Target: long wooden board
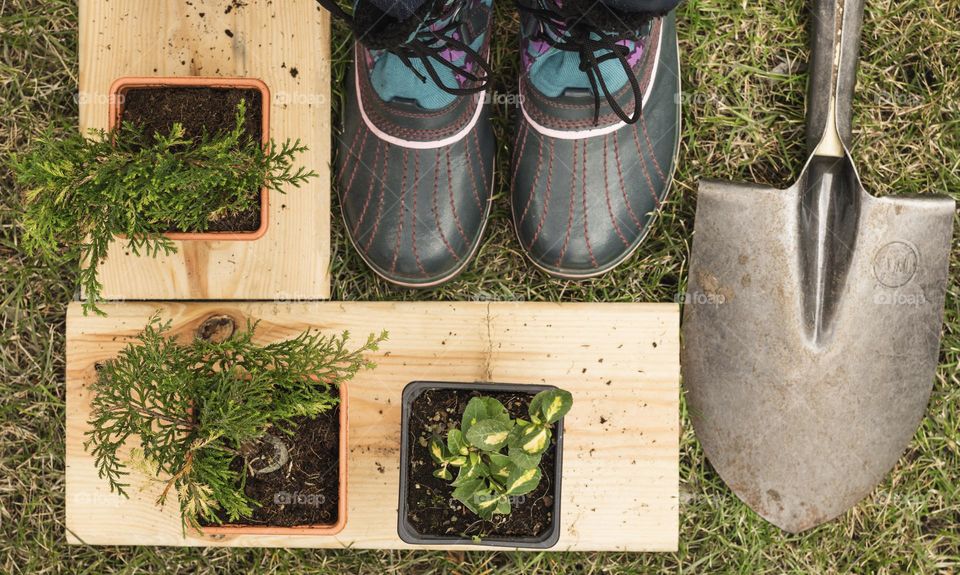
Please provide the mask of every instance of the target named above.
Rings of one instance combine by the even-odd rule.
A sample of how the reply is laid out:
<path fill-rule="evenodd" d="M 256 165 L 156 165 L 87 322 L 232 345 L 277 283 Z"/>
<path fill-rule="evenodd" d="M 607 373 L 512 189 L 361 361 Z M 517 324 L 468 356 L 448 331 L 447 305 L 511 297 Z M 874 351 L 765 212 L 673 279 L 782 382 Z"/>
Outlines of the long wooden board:
<path fill-rule="evenodd" d="M 80 129 L 107 129 L 109 87 L 117 78 L 127 76 L 197 76 L 252 77 L 262 79 L 272 91 L 271 136 L 278 141 L 298 138 L 311 148 L 299 160 L 320 175 L 301 189 L 290 188 L 285 195 L 272 193 L 267 235 L 255 241 L 177 241 L 178 253 L 165 258 L 135 257 L 115 241 L 99 274 L 104 285 L 103 298 L 116 300 L 135 299 L 317 300 L 329 298 L 330 216 L 330 52 L 329 15 L 312 0 L 246 0 L 242 2 L 215 0 L 80 0 Z"/>
<path fill-rule="evenodd" d="M 553 550 L 675 551 L 678 543 L 679 365 L 678 308 L 671 304 L 432 303 L 391 303 L 331 302 L 306 304 L 144 303 L 105 305 L 106 317 L 83 316 L 77 304 L 70 306 L 67 328 L 67 375 L 66 522 L 69 542 L 91 544 L 407 548 L 397 535 L 401 393 L 407 383 L 417 380 L 550 384 L 572 391 L 576 403 L 565 421 L 560 541 Z M 310 327 L 333 331 L 349 330 L 358 338 L 387 328 L 391 338 L 373 358 L 378 369 L 361 373 L 350 385 L 348 522 L 344 531 L 333 537 L 244 536 L 216 539 L 182 534 L 175 501 L 162 510 L 153 505 L 160 485 L 135 475 L 130 500 L 111 494 L 82 445 L 89 412 L 88 385 L 95 380 L 95 364 L 115 356 L 157 310 L 173 321 L 176 334 L 191 334 L 211 314 L 228 314 L 243 325 L 248 318 L 261 320 L 256 337 L 264 342 L 286 339 Z"/>

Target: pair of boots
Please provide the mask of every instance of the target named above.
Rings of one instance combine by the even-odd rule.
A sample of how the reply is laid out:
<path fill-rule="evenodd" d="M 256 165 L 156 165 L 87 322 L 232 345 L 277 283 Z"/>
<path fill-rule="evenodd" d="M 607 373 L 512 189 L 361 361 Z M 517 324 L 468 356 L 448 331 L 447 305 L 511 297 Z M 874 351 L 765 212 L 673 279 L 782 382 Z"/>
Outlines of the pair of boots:
<path fill-rule="evenodd" d="M 557 277 L 580 279 L 602 274 L 630 257 L 646 235 L 651 219 L 669 190 L 678 149 L 680 116 L 678 51 L 673 13 L 625 12 L 593 0 L 517 0 L 521 17 L 519 103 L 510 174 L 511 200 L 514 224 L 520 244 L 537 267 Z M 317 1 L 348 24 L 355 35 L 355 59 L 348 87 L 337 171 L 341 204 L 347 232 L 360 255 L 377 274 L 397 285 L 422 288 L 442 284 L 462 271 L 478 249 L 491 206 L 496 143 L 490 120 L 492 0 L 427 0 L 404 18 L 393 17 L 366 0 L 359 0 L 351 16 L 338 7 L 335 0 Z"/>

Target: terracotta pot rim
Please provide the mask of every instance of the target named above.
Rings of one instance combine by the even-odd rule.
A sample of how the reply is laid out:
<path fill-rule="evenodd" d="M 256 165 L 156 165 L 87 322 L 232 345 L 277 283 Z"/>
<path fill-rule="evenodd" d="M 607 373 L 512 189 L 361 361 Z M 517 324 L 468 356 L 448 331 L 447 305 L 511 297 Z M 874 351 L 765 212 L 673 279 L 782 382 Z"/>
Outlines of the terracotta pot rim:
<path fill-rule="evenodd" d="M 257 89 L 261 94 L 262 103 L 261 108 L 262 142 L 264 146 L 269 144 L 270 111 L 271 95 L 269 88 L 263 81 L 255 78 L 235 77 L 210 77 L 202 76 L 180 77 L 145 77 L 131 76 L 119 78 L 113 82 L 109 90 L 109 114 L 108 129 L 112 131 L 118 124 L 123 111 L 122 96 L 126 90 L 141 88 L 186 87 L 202 87 L 228 89 Z M 232 232 L 228 231 L 206 232 L 165 232 L 162 236 L 175 241 L 252 241 L 261 238 L 267 231 L 269 224 L 269 189 L 265 186 L 260 191 L 260 227 L 252 232 Z"/>
<path fill-rule="evenodd" d="M 340 410 L 339 469 L 339 483 L 338 518 L 336 523 L 287 527 L 274 527 L 262 525 L 228 525 L 201 527 L 200 536 L 209 536 L 224 535 L 229 536 L 252 535 L 272 535 L 295 536 L 299 535 L 314 536 L 329 536 L 338 534 L 345 528 L 347 520 L 347 488 L 348 484 L 347 463 L 348 400 L 347 383 L 343 382 L 336 384 L 340 391 L 340 399 L 339 406 Z"/>

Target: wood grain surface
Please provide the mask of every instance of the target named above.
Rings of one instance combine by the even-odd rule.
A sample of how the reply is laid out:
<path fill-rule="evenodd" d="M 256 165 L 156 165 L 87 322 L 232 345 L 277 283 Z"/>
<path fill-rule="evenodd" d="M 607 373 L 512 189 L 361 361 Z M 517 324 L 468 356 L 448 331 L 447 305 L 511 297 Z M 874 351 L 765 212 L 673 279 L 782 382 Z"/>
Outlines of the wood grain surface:
<path fill-rule="evenodd" d="M 320 175 L 299 189 L 288 187 L 285 194 L 272 193 L 267 234 L 257 241 L 180 241 L 178 254 L 157 258 L 129 254 L 121 241 L 115 241 L 99 273 L 105 299 L 317 300 L 330 298 L 330 55 L 329 15 L 312 0 L 248 0 L 241 2 L 201 0 L 80 0 L 80 129 L 107 129 L 109 88 L 117 78 L 129 76 L 180 76 L 251 77 L 264 81 L 272 91 L 270 136 L 275 140 L 300 139 L 310 148 L 298 161 Z"/>
<path fill-rule="evenodd" d="M 560 541 L 553 550 L 600 551 L 671 551 L 678 545 L 679 369 L 678 306 L 671 304 L 419 303 L 324 302 L 304 304 L 246 303 L 140 303 L 106 304 L 107 317 L 83 316 L 78 303 L 71 306 L 67 324 L 67 374 L 66 519 L 69 542 L 102 545 L 153 545 L 408 548 L 397 536 L 401 392 L 406 384 L 415 380 L 550 384 L 572 391 L 576 402 L 565 421 Z M 95 379 L 95 364 L 114 357 L 157 311 L 173 322 L 175 332 L 189 338 L 204 320 L 214 314 L 228 314 L 244 326 L 247 319 L 260 320 L 256 340 L 266 342 L 287 339 L 310 327 L 332 332 L 350 330 L 356 340 L 386 328 L 391 339 L 372 358 L 378 369 L 361 373 L 350 385 L 347 526 L 339 535 L 327 537 L 236 536 L 214 538 L 182 533 L 175 501 L 160 510 L 153 502 L 161 486 L 143 475 L 133 475 L 130 500 L 111 494 L 82 445 L 89 415 L 89 386 Z"/>

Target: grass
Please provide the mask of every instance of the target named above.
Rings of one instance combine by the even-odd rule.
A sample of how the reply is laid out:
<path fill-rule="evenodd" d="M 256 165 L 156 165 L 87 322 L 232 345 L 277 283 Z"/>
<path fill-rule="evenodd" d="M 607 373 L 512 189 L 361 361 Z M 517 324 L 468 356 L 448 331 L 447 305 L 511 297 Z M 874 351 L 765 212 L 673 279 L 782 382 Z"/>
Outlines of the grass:
<path fill-rule="evenodd" d="M 15 210 L 17 193 L 7 169 L 0 170 L 0 531 L 0 570 L 10 573 L 123 573 L 165 571 L 208 573 L 525 573 L 769 572 L 836 573 L 957 572 L 960 568 L 960 331 L 960 244 L 955 244 L 940 369 L 926 418 L 899 465 L 871 496 L 837 520 L 800 536 L 786 535 L 758 518 L 728 491 L 704 458 L 684 412 L 681 445 L 681 530 L 677 554 L 615 554 L 459 553 L 67 547 L 64 538 L 64 308 L 73 296 L 73 279 L 22 254 Z M 801 0 L 778 2 L 691 0 L 679 9 L 685 107 L 682 149 L 674 194 L 642 251 L 622 268 L 602 278 L 580 283 L 551 280 L 526 263 L 511 232 L 505 187 L 498 188 L 492 224 L 476 261 L 459 280 L 428 293 L 395 290 L 375 278 L 348 245 L 337 218 L 334 229 L 334 296 L 339 299 L 456 299 L 461 300 L 672 301 L 684 283 L 698 178 L 742 179 L 784 186 L 795 178 L 804 160 L 803 121 L 807 44 L 805 3 Z M 867 187 L 876 194 L 960 193 L 960 4 L 951 0 L 868 0 L 856 110 L 857 160 Z M 70 131 L 77 125 L 77 14 L 73 0 L 0 0 L 0 155 L 20 148 L 47 125 Z M 498 5 L 493 59 L 499 93 L 516 92 L 516 16 L 503 0 Z M 506 173 L 514 108 L 498 107 L 499 173 Z M 334 39 L 335 80 L 343 80 L 350 41 L 339 26 Z"/>

